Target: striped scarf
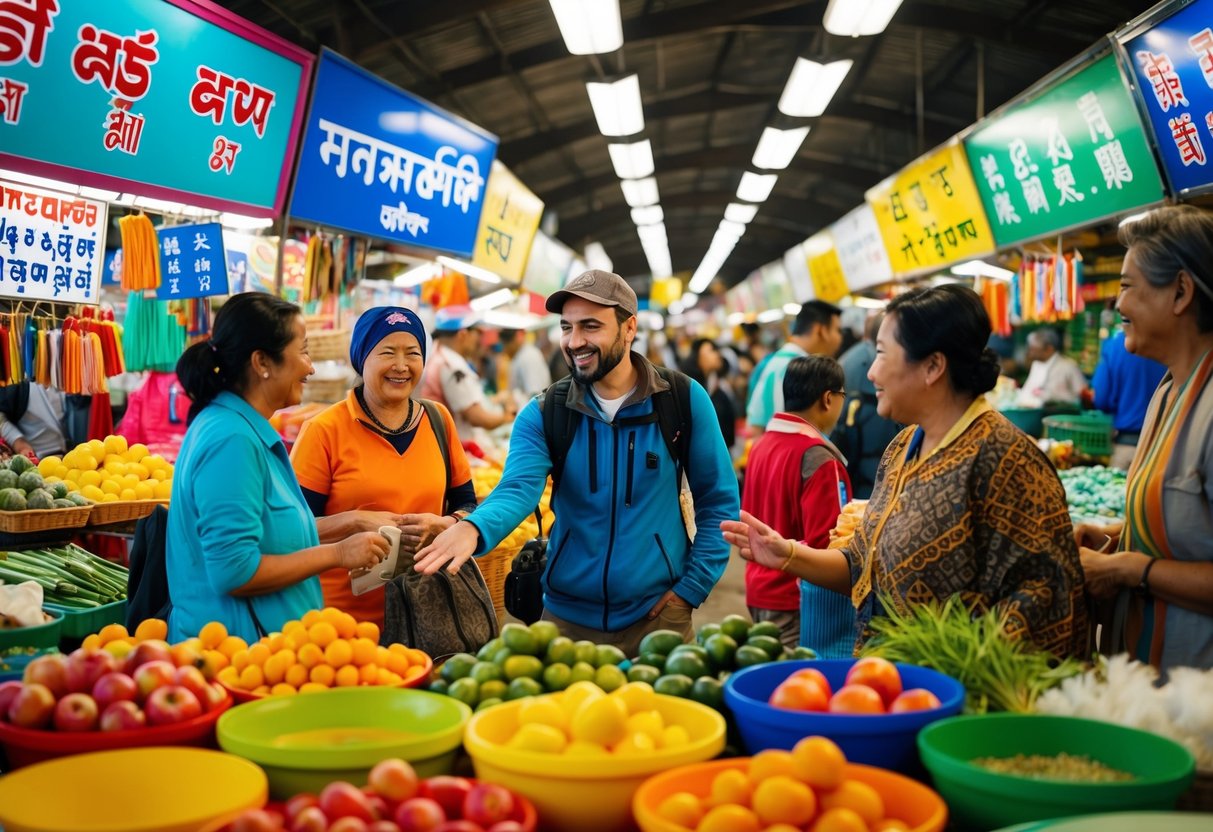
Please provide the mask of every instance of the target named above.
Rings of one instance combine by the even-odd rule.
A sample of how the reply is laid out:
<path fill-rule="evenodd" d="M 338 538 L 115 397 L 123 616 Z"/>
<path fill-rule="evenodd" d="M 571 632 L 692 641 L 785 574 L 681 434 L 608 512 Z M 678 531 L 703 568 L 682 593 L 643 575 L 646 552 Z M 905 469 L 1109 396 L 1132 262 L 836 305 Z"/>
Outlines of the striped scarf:
<path fill-rule="evenodd" d="M 1168 374 L 1160 386 L 1160 398 L 1151 406 L 1139 445 L 1139 450 L 1128 473 L 1125 525 L 1126 533 L 1121 542 L 1122 550 L 1142 552 L 1150 557 L 1172 559 L 1173 555 L 1167 538 L 1163 506 L 1163 488 L 1166 472 L 1179 431 L 1187 422 L 1192 408 L 1200 397 L 1200 393 L 1213 375 L 1213 351 L 1209 351 L 1198 363 L 1187 380 L 1176 389 L 1174 379 Z M 1156 666 L 1160 663 L 1165 633 L 1166 604 L 1155 597 L 1154 602 L 1154 627 L 1150 648 L 1150 662 Z"/>

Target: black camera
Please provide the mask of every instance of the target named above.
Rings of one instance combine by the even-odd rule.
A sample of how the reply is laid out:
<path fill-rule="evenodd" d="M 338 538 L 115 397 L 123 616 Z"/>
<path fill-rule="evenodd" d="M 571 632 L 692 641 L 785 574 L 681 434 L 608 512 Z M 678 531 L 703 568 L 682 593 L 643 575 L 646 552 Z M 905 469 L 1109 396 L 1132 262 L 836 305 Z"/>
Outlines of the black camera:
<path fill-rule="evenodd" d="M 529 625 L 540 619 L 544 609 L 541 579 L 547 563 L 547 537 L 538 537 L 527 542 L 512 562 L 511 569 L 505 580 L 504 589 L 504 603 L 507 610 L 511 615 Z"/>

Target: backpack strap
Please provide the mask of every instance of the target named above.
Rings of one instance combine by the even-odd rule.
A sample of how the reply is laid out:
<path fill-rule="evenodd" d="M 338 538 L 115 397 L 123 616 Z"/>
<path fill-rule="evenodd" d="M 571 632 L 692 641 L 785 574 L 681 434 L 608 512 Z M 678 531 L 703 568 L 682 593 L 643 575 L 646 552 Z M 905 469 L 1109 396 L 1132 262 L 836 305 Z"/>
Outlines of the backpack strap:
<path fill-rule="evenodd" d="M 444 464 L 446 479 L 446 485 L 444 489 L 443 512 L 447 510 L 445 494 L 449 491 L 451 485 L 452 471 L 448 439 L 445 422 L 436 403 L 428 399 L 418 398 L 417 402 L 421 405 L 429 420 L 436 438 Z"/>
<path fill-rule="evenodd" d="M 551 476 L 554 492 L 558 489 L 569 449 L 581 414 L 567 407 L 566 403 L 572 380 L 571 376 L 567 376 L 549 386 L 545 392 L 541 401 L 544 434 L 551 462 Z"/>
<path fill-rule="evenodd" d="M 690 450 L 692 425 L 690 395 L 690 380 L 684 373 L 656 365 L 655 370 L 670 386 L 669 393 L 660 393 L 653 396 L 653 407 L 666 445 L 672 459 L 676 460 L 678 479 L 681 482 L 681 474 L 689 471 Z"/>

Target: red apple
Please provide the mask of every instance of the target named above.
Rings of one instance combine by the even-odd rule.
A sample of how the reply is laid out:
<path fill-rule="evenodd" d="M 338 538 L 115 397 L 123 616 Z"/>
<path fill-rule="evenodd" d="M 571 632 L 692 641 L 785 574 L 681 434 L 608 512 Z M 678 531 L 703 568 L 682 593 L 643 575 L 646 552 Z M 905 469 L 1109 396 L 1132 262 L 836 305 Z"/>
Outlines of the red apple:
<path fill-rule="evenodd" d="M 89 694 L 74 692 L 67 695 L 56 703 L 53 719 L 54 730 L 66 732 L 83 732 L 96 730 L 98 721 L 98 705 Z"/>
<path fill-rule="evenodd" d="M 424 797 L 415 797 L 400 803 L 396 810 L 395 821 L 403 832 L 430 832 L 446 821 L 446 816 L 442 806 L 432 799 Z"/>
<path fill-rule="evenodd" d="M 368 828 L 367 823 L 360 818 L 349 816 L 345 816 L 334 821 L 328 828 L 328 832 L 367 832 Z"/>
<path fill-rule="evenodd" d="M 379 795 L 388 800 L 397 802 L 409 799 L 417 794 L 419 783 L 416 772 L 410 764 L 399 758 L 390 758 L 380 762 L 373 767 L 368 778 L 368 784 Z"/>
<path fill-rule="evenodd" d="M 92 696 L 100 710 L 103 711 L 111 704 L 118 701 L 129 701 L 133 702 L 137 700 L 139 691 L 135 681 L 125 673 L 117 672 L 110 672 L 99 678 L 92 687 Z"/>
<path fill-rule="evenodd" d="M 369 825 L 368 832 L 401 832 L 400 827 L 393 821 L 380 819 Z"/>
<path fill-rule="evenodd" d="M 38 729 L 45 728 L 50 724 L 55 707 L 55 697 L 49 688 L 39 683 L 26 683 L 11 703 L 8 712 L 8 718 L 11 723 L 19 727 Z"/>
<path fill-rule="evenodd" d="M 433 832 L 484 832 L 483 828 L 479 825 L 465 819 L 456 819 L 452 820 L 448 820 L 438 826 Z"/>
<path fill-rule="evenodd" d="M 66 668 L 66 681 L 70 692 L 89 693 L 97 681 L 103 676 L 118 669 L 116 661 L 112 654 L 104 650 L 80 648 L 69 655 Z"/>
<path fill-rule="evenodd" d="M 30 662 L 25 668 L 22 681 L 26 683 L 36 683 L 42 685 L 48 689 L 56 699 L 65 695 L 69 692 L 66 677 L 67 657 L 61 654 L 56 653 L 38 657 Z"/>
<path fill-rule="evenodd" d="M 154 661 L 165 661 L 175 669 L 176 666 L 172 659 L 171 647 L 166 641 L 149 639 L 137 644 L 126 657 L 123 669 L 130 675 L 135 675 L 135 670 L 141 666 Z"/>
<path fill-rule="evenodd" d="M 472 786 L 471 782 L 467 778 L 451 776 L 436 776 L 420 781 L 419 795 L 435 800 L 443 809 L 447 818 L 456 819 L 462 817 L 463 804 Z"/>
<path fill-rule="evenodd" d="M 109 704 L 102 713 L 100 719 L 100 729 L 105 732 L 134 730 L 144 728 L 146 724 L 146 717 L 144 713 L 134 701 L 120 700 Z"/>
<path fill-rule="evenodd" d="M 0 683 L 0 721 L 7 720 L 7 713 L 12 702 L 23 687 L 23 682 L 15 680 Z"/>
<path fill-rule="evenodd" d="M 202 712 L 202 708 L 196 697 L 187 689 L 174 685 L 154 689 L 148 698 L 145 707 L 148 722 L 152 725 L 162 725 L 179 723 L 198 717 Z"/>
<path fill-rule="evenodd" d="M 463 817 L 482 826 L 487 827 L 509 818 L 513 811 L 515 802 L 514 796 L 508 789 L 492 783 L 478 783 L 473 786 L 464 800 L 462 807 Z"/>
<path fill-rule="evenodd" d="M 337 781 L 326 786 L 319 795 L 319 806 L 330 820 L 348 817 L 358 818 L 366 824 L 375 820 L 366 797 L 360 790 L 348 783 Z"/>
<path fill-rule="evenodd" d="M 304 792 L 296 795 L 287 800 L 284 806 L 284 813 L 286 818 L 289 822 L 293 822 L 303 809 L 320 805 L 318 799 L 314 794 Z"/>
<path fill-rule="evenodd" d="M 205 711 L 210 711 L 215 710 L 222 706 L 228 698 L 228 694 L 220 684 L 216 682 L 210 682 L 207 687 L 205 701 L 199 700 Z"/>
<path fill-rule="evenodd" d="M 139 666 L 134 671 L 133 678 L 138 688 L 140 700 L 145 701 L 155 689 L 172 685 L 176 668 L 172 663 L 167 661 L 155 660 Z"/>
<path fill-rule="evenodd" d="M 301 808 L 294 816 L 290 827 L 291 832 L 325 832 L 328 828 L 328 819 L 318 805 L 312 805 Z"/>
<path fill-rule="evenodd" d="M 388 803 L 385 799 L 372 791 L 371 793 L 366 795 L 367 804 L 371 811 L 374 820 L 386 819 L 392 817 L 393 812 Z"/>
<path fill-rule="evenodd" d="M 485 832 L 525 832 L 525 828 L 520 822 L 512 820 L 505 820 L 493 825 Z"/>
<path fill-rule="evenodd" d="M 282 828 L 271 814 L 261 809 L 244 810 L 231 825 L 231 832 L 278 832 Z"/>
<path fill-rule="evenodd" d="M 176 667 L 173 679 L 174 684 L 185 688 L 195 695 L 200 704 L 206 709 L 209 698 L 210 685 L 198 668 L 191 666 Z"/>

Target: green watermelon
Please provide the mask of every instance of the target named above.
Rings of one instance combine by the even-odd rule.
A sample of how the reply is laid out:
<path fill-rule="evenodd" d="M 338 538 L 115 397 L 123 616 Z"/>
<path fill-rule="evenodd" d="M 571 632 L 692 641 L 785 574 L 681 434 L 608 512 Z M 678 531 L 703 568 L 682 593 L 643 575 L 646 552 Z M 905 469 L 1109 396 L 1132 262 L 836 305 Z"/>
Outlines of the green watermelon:
<path fill-rule="evenodd" d="M 55 499 L 53 502 L 53 507 L 57 509 L 62 508 L 75 508 L 76 504 L 69 499 Z"/>
<path fill-rule="evenodd" d="M 0 510 L 9 511 L 21 511 L 27 509 L 27 504 L 25 492 L 17 488 L 7 488 L 0 491 Z"/>
<path fill-rule="evenodd" d="M 19 474 L 5 468 L 0 470 L 0 489 L 17 488 L 18 486 Z"/>
<path fill-rule="evenodd" d="M 66 499 L 74 506 L 85 506 L 90 505 L 90 501 L 88 499 L 78 492 L 72 492 L 68 494 Z"/>
<path fill-rule="evenodd" d="M 9 461 L 9 469 L 15 472 L 19 475 L 25 472 L 35 468 L 34 464 L 24 455 L 16 454 Z"/>
<path fill-rule="evenodd" d="M 41 488 L 37 488 L 27 493 L 27 509 L 49 509 L 54 508 L 54 497 L 46 490 Z"/>
<path fill-rule="evenodd" d="M 62 482 L 57 482 L 46 486 L 46 490 L 48 490 L 56 500 L 66 499 L 69 493 L 69 490 L 66 484 Z"/>
<path fill-rule="evenodd" d="M 38 489 L 43 488 L 44 484 L 43 476 L 35 470 L 27 470 L 19 474 L 18 484 L 17 487 L 28 493 Z"/>

